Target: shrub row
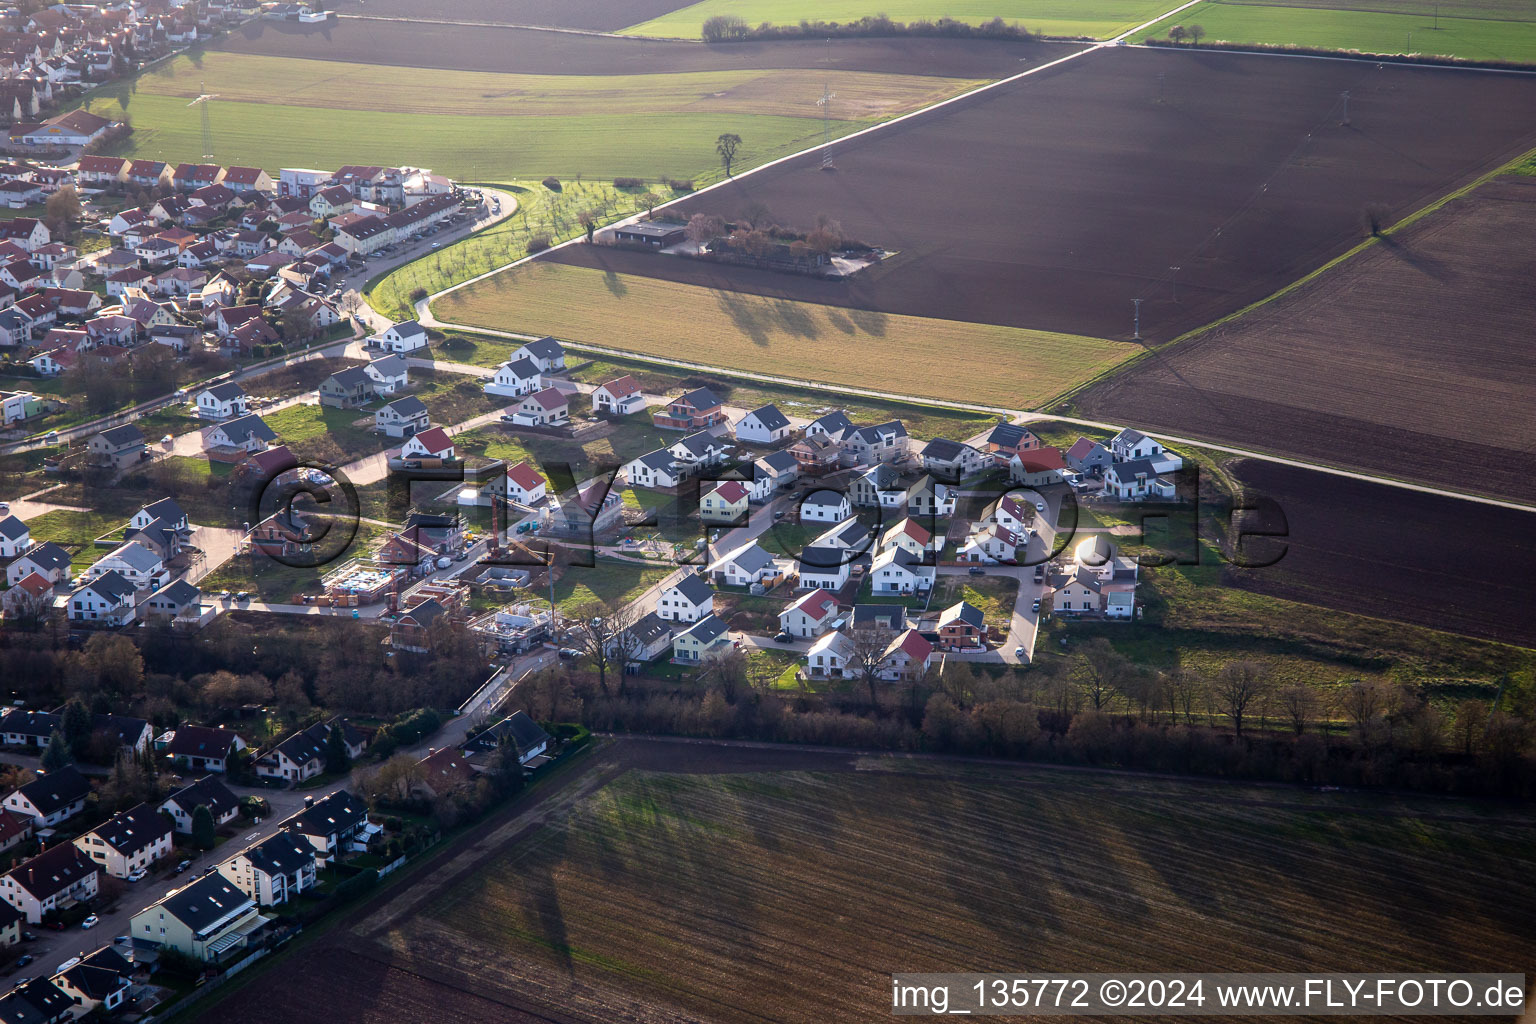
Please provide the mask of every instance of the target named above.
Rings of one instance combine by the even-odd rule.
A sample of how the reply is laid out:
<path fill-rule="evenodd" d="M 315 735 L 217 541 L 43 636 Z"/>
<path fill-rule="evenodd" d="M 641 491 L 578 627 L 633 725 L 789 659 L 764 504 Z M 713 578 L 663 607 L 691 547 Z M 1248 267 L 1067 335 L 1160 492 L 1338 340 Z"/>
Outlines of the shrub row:
<path fill-rule="evenodd" d="M 701 35 L 705 42 L 715 43 L 797 38 L 901 36 L 939 36 L 955 38 L 1012 39 L 1024 40 L 1040 38 L 1021 26 L 1011 25 L 998 17 L 977 26 L 947 18 L 899 22 L 884 15 L 867 16 L 847 23 L 803 20 L 795 25 L 776 25 L 766 21 L 754 28 L 736 15 L 718 15 L 704 20 Z"/>
<path fill-rule="evenodd" d="M 1474 59 L 1438 55 L 1376 53 L 1352 49 L 1335 49 L 1288 44 L 1242 43 L 1225 41 L 1201 42 L 1197 48 L 1240 52 L 1251 51 L 1378 61 L 1431 66 L 1446 66 L 1511 70 L 1530 70 L 1534 65 L 1515 61 Z M 1171 48 L 1189 48 L 1187 44 L 1180 44 L 1166 38 L 1147 38 L 1143 43 L 1148 46 Z"/>

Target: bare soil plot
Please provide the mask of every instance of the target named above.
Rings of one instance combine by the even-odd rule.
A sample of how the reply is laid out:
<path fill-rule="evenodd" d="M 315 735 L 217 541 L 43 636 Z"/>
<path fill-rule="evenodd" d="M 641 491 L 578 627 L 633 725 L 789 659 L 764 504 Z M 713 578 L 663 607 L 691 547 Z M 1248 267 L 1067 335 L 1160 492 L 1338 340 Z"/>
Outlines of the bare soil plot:
<path fill-rule="evenodd" d="M 1392 220 L 1536 144 L 1536 77 L 1253 55 L 1156 51 L 1105 49 L 1055 69 L 833 147 L 837 170 L 825 173 L 814 153 L 690 199 L 682 210 L 764 217 L 806 227 L 822 212 L 840 221 L 848 235 L 901 253 L 848 286 L 740 269 L 721 271 L 661 258 L 622 269 L 745 291 L 890 312 L 1120 338 L 1131 334 L 1132 299 L 1143 298 L 1142 335 L 1164 341 L 1269 294 L 1361 240 L 1366 206 L 1379 205 Z M 1350 126 L 1341 126 L 1341 92 L 1349 90 Z M 557 259 L 590 260 L 588 251 L 563 250 Z"/>
<path fill-rule="evenodd" d="M 1536 306 L 1536 253 L 1527 242 L 1536 232 L 1536 178 L 1509 176 L 1487 184 L 1275 301 L 1179 346 L 1155 354 L 1078 396 L 1075 406 L 1085 414 L 1398 477 L 1523 500 L 1536 499 L 1536 352 L 1529 343 L 1531 309 Z"/>
<path fill-rule="evenodd" d="M 1021 70 L 1020 58 L 1042 62 L 1077 48 L 1068 44 L 911 38 L 841 40 L 831 47 L 821 40 L 707 45 L 684 41 L 666 41 L 408 21 L 346 19 L 323 26 L 302 26 L 295 23 L 258 21 L 239 27 L 212 49 L 266 55 L 467 71 L 497 71 L 524 74 L 602 74 L 625 75 L 752 68 L 829 68 L 833 70 L 914 73 L 943 77 L 1001 77 Z"/>
<path fill-rule="evenodd" d="M 355 17 L 412 19 L 420 21 L 475 22 L 503 25 L 545 26 L 600 31 L 614 31 L 639 21 L 656 18 L 688 5 L 695 0 L 510 0 L 437 0 L 429 4 L 414 0 L 340 0 L 329 8 L 340 14 Z"/>
<path fill-rule="evenodd" d="M 1522 810 L 1439 801 L 1329 794 L 1022 767 L 965 766 L 776 749 L 721 748 L 676 742 L 620 741 L 597 753 L 581 777 L 477 841 L 276 969 L 202 1010 L 202 1019 L 227 1024 L 274 1020 L 350 1022 L 512 1019 L 516 1010 L 559 1021 L 877 1021 L 889 1019 L 889 973 L 894 970 L 1393 970 L 1447 961 L 1465 970 L 1506 968 L 1531 957 L 1535 890 L 1531 816 Z"/>
<path fill-rule="evenodd" d="M 1247 491 L 1271 499 L 1284 515 L 1284 555 L 1272 567 L 1225 571 L 1225 583 L 1264 594 L 1529 647 L 1536 647 L 1536 623 L 1527 583 L 1536 576 L 1536 546 L 1530 542 L 1536 514 L 1414 492 L 1256 460 L 1240 460 L 1232 469 Z M 1245 528 L 1282 524 L 1273 515 L 1254 518 Z M 1248 541 L 1255 554 L 1271 550 L 1269 541 Z"/>

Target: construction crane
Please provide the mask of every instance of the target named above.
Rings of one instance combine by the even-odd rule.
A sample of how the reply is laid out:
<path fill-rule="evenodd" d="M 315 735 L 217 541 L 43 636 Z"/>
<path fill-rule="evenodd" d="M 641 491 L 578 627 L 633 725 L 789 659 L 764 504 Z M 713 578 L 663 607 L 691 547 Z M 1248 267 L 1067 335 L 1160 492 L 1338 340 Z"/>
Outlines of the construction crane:
<path fill-rule="evenodd" d="M 213 161 L 213 152 L 211 132 L 210 101 L 217 98 L 217 94 L 207 94 L 205 90 L 205 83 L 200 81 L 200 93 L 188 106 L 201 106 L 201 126 L 203 149 L 203 161 Z"/>

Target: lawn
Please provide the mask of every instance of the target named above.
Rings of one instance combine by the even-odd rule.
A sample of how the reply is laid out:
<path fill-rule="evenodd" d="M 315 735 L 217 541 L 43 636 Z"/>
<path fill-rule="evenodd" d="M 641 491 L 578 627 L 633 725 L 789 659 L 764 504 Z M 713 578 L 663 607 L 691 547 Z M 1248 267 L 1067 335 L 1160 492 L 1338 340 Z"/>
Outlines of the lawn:
<path fill-rule="evenodd" d="M 1536 63 L 1536 21 L 1483 19 L 1442 14 L 1437 19 L 1425 3 L 1417 13 L 1388 13 L 1377 10 L 1352 10 L 1345 4 L 1317 7 L 1250 4 L 1209 0 L 1141 33 L 1141 38 L 1166 36 L 1171 26 L 1198 24 L 1205 29 L 1207 41 L 1303 46 L 1388 54 L 1421 54 L 1484 60 Z M 1477 13 L 1482 7 L 1477 3 L 1456 5 L 1447 2 L 1443 9 Z"/>
<path fill-rule="evenodd" d="M 203 1017 L 236 1022 L 301 1017 L 322 991 L 334 991 L 338 957 L 358 990 L 386 1000 L 398 1019 L 462 1021 L 524 1016 L 565 1020 L 874 1021 L 890 1018 L 890 971 L 949 971 L 1406 970 L 1448 961 L 1461 970 L 1503 970 L 1536 952 L 1529 921 L 1536 908 L 1536 863 L 1528 808 L 1365 794 L 1333 794 L 1088 773 L 773 751 L 700 751 L 675 743 L 633 766 L 611 752 L 589 784 L 498 831 L 405 896 L 395 896 L 332 940 L 323 957 L 291 958 L 268 984 L 249 987 Z M 366 1009 L 341 1015 L 345 1022 L 373 1019 Z"/>
<path fill-rule="evenodd" d="M 427 407 L 433 426 L 452 426 L 477 416 L 503 408 L 510 404 L 507 398 L 485 394 L 480 379 L 453 372 L 422 369 L 411 369 L 411 387 L 406 393 L 420 398 Z"/>
<path fill-rule="evenodd" d="M 336 409 L 315 404 L 299 404 L 275 411 L 262 417 L 271 429 L 277 433 L 280 443 L 287 445 L 300 458 L 316 458 L 340 465 L 383 450 L 389 446 L 390 439 L 373 432 L 371 411 L 355 409 Z M 357 425 L 365 419 L 367 425 Z"/>
<path fill-rule="evenodd" d="M 674 566 L 655 567 L 612 561 L 599 561 L 596 565 L 587 567 L 571 565 L 564 566 L 559 579 L 555 583 L 554 591 L 556 604 L 566 613 L 596 601 L 612 608 L 631 602 L 652 585 L 673 571 Z"/>
<path fill-rule="evenodd" d="M 983 612 L 986 624 L 1008 630 L 1019 587 L 1017 579 L 1003 576 L 962 576 L 946 575 L 939 578 L 930 606 L 934 608 L 944 608 L 960 601 L 966 601 Z"/>
<path fill-rule="evenodd" d="M 269 603 L 290 603 L 300 594 L 316 594 L 320 592 L 320 580 L 328 572 L 354 557 L 367 557 L 382 538 L 385 529 L 363 520 L 356 525 L 356 533 L 348 547 L 327 563 L 313 568 L 283 565 L 261 554 L 237 556 L 205 577 L 199 584 L 205 592 L 215 592 L 226 589 L 236 592 L 244 590 Z"/>
<path fill-rule="evenodd" d="M 419 288 L 433 294 L 457 283 L 491 271 L 527 255 L 527 243 L 533 236 L 544 235 L 556 242 L 577 236 L 583 230 L 578 218 L 582 211 L 591 211 L 603 223 L 641 211 L 646 188 L 616 189 L 609 181 L 564 181 L 557 192 L 537 180 L 495 182 L 492 186 L 512 194 L 518 203 L 515 214 L 464 240 L 401 267 L 368 285 L 366 294 L 371 306 L 396 319 L 414 317 L 410 295 Z M 493 367 L 505 359 L 505 354 L 491 360 L 479 353 L 445 352 L 446 358 Z M 669 199 L 675 194 L 672 189 L 657 185 L 657 192 Z"/>
<path fill-rule="evenodd" d="M 38 543 L 52 541 L 72 551 L 72 572 L 78 574 L 108 552 L 111 548 L 94 546 L 96 538 L 125 527 L 129 517 L 108 513 L 55 510 L 33 518 L 28 523 L 33 541 Z"/>
<path fill-rule="evenodd" d="M 734 0 L 705 0 L 622 30 L 624 34 L 690 38 L 699 38 L 704 20 L 717 15 L 737 15 L 753 26 L 765 21 L 781 25 L 794 25 L 805 19 L 847 23 L 866 16 L 885 15 L 895 21 L 907 22 L 947 18 L 976 25 L 997 18 L 1044 35 L 1107 38 L 1134 27 L 1175 6 L 1159 0 L 950 0 Z"/>
<path fill-rule="evenodd" d="M 227 104 L 234 103 L 420 115 L 513 118 L 579 117 L 601 111 L 605 115 L 715 114 L 821 118 L 818 102 L 829 85 L 836 97 L 829 115 L 835 120 L 855 121 L 889 117 L 930 104 L 980 84 L 980 80 L 844 71 L 826 73 L 817 69 L 762 69 L 634 75 L 536 75 L 457 71 L 278 57 L 211 51 L 196 60 L 182 55 L 140 78 L 127 106 L 131 112 L 146 95 L 190 100 L 205 91 L 219 95 L 212 112 L 216 124 Z M 119 85 L 100 90 L 100 100 L 121 105 Z"/>
<path fill-rule="evenodd" d="M 723 132 L 734 132 L 745 140 L 738 159 L 745 165 L 763 163 L 822 141 L 823 124 L 812 104 L 804 116 L 792 117 L 701 111 L 669 113 L 591 113 L 562 116 L 419 114 L 371 110 L 336 111 L 324 107 L 215 101 L 212 111 L 214 157 L 219 163 L 261 166 L 333 166 L 349 163 L 426 166 L 457 179 L 487 181 L 543 176 L 607 178 L 618 176 L 705 178 L 720 174 L 714 140 Z M 109 117 L 131 116 L 136 131 L 113 149 L 113 155 L 172 162 L 197 158 L 203 151 L 200 116 L 182 97 L 138 93 L 123 107 L 118 96 L 98 98 L 91 111 Z M 871 121 L 841 121 L 839 135 L 867 125 Z"/>
<path fill-rule="evenodd" d="M 1018 408 L 1034 406 L 1129 357 L 1137 350 L 1129 344 L 1041 331 L 904 316 L 774 299 L 539 261 L 521 266 L 443 297 L 434 304 L 435 315 L 450 323 L 556 336 L 567 340 L 674 358 L 681 355 L 712 365 L 848 386 L 887 389 L 897 393 Z M 686 344 L 678 330 L 686 323 Z"/>

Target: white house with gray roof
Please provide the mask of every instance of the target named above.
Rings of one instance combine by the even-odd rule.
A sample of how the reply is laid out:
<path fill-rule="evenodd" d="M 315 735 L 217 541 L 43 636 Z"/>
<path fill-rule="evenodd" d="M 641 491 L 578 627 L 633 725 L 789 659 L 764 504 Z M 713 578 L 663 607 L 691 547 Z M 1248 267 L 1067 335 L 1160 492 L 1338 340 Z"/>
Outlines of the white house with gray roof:
<path fill-rule="evenodd" d="M 428 341 L 426 330 L 417 320 L 407 320 L 394 324 L 378 334 L 367 338 L 366 343 L 371 346 L 381 348 L 389 352 L 402 353 L 416 351 L 427 347 Z"/>
<path fill-rule="evenodd" d="M 490 381 L 483 385 L 483 390 L 488 394 L 506 397 L 521 397 L 541 389 L 543 385 L 543 375 L 536 363 L 526 357 L 507 361 L 499 365 L 495 370 Z"/>
<path fill-rule="evenodd" d="M 531 360 L 541 372 L 546 374 L 565 369 L 565 351 L 558 341 L 550 337 L 544 337 L 521 346 L 511 354 L 510 361 L 514 362 L 524 358 Z"/>
<path fill-rule="evenodd" d="M 193 400 L 197 415 L 202 419 L 221 420 L 244 415 L 248 412 L 248 397 L 241 385 L 233 381 L 226 381 L 204 389 L 196 393 Z"/>
<path fill-rule="evenodd" d="M 422 400 L 415 396 L 404 396 L 389 403 L 375 412 L 374 421 L 376 429 L 388 436 L 399 438 L 409 437 L 430 427 L 429 412 Z"/>
<path fill-rule="evenodd" d="M 30 530 L 26 523 L 15 516 L 11 515 L 0 521 L 0 558 L 16 558 L 32 546 Z"/>
<path fill-rule="evenodd" d="M 659 597 L 656 613 L 663 620 L 686 622 L 694 622 L 713 612 L 714 590 L 703 576 L 691 572 L 686 574 L 674 584 L 663 589 Z"/>
<path fill-rule="evenodd" d="M 789 419 L 775 406 L 770 404 L 748 412 L 733 425 L 733 431 L 738 441 L 758 444 L 774 444 L 789 438 L 794 433 Z"/>

